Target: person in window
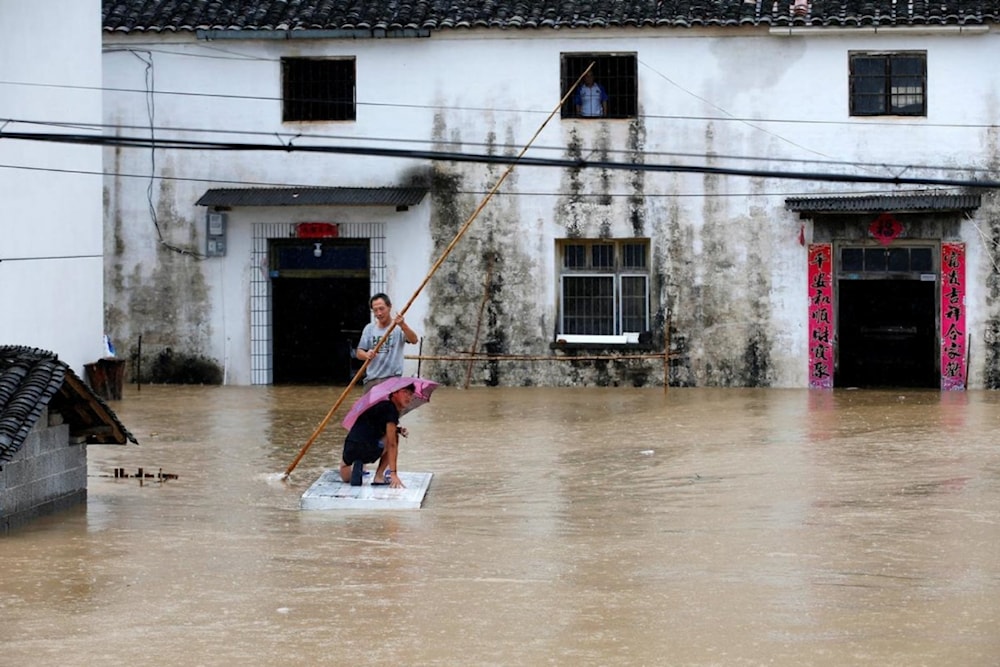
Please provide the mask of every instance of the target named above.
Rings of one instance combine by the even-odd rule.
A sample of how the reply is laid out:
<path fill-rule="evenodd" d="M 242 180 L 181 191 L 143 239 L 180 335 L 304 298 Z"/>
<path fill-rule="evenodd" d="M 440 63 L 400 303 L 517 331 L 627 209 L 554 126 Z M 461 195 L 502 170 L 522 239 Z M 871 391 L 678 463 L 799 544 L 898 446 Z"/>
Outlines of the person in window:
<path fill-rule="evenodd" d="M 362 332 L 355 354 L 356 358 L 362 361 L 371 360 L 367 367 L 363 385 L 365 392 L 380 382 L 390 377 L 397 377 L 403 375 L 404 353 L 404 343 L 414 344 L 418 342 L 418 334 L 408 326 L 401 315 L 396 315 L 394 328 L 376 354 L 373 350 L 389 328 L 393 320 L 391 313 L 391 301 L 385 293 L 378 293 L 370 298 L 370 307 L 377 321 L 366 325 Z"/>
<path fill-rule="evenodd" d="M 602 85 L 596 83 L 592 72 L 588 71 L 575 93 L 574 100 L 577 115 L 581 117 L 606 117 L 608 96 Z"/>

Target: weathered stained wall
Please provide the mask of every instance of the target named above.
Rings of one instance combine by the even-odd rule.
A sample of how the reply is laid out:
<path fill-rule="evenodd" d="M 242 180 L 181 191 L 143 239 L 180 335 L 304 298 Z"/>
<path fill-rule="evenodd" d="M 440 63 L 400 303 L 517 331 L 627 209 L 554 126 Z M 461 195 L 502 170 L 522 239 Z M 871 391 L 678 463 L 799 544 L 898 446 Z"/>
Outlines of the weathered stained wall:
<path fill-rule="evenodd" d="M 972 233 L 967 235 L 970 251 L 970 264 L 979 267 L 978 272 L 969 272 L 966 298 L 969 302 L 982 304 L 982 308 L 973 312 L 974 316 L 968 323 L 971 336 L 971 351 L 970 385 L 1000 390 L 1000 198 L 993 193 L 983 197 L 983 203 L 974 220 L 968 222 L 967 226 L 974 226 Z M 991 146 L 996 150 L 997 142 L 994 136 Z M 981 348 L 982 354 L 976 354 Z"/>
<path fill-rule="evenodd" d="M 168 179 L 173 172 L 168 164 L 161 169 L 168 178 L 159 180 L 148 192 L 149 214 L 138 219 L 123 220 L 121 208 L 115 208 L 107 244 L 106 280 L 115 297 L 109 300 L 106 310 L 107 327 L 121 336 L 117 350 L 118 355 L 134 362 L 141 353 L 143 359 L 134 366 L 149 370 L 160 355 L 179 353 L 201 357 L 211 347 L 212 329 L 212 296 L 207 281 L 210 276 L 203 265 L 203 211 L 185 206 L 180 210 L 175 181 Z M 147 233 L 137 235 L 135 230 L 124 230 L 127 224 L 144 227 Z M 135 262 L 128 259 L 138 255 L 150 257 L 152 261 Z M 144 247 L 140 253 L 129 244 L 139 244 Z M 119 194 L 122 189 L 114 185 L 108 190 Z M 122 152 L 115 150 L 115 158 Z"/>
<path fill-rule="evenodd" d="M 293 142 L 409 147 L 514 155 L 542 127 L 529 155 L 753 170 L 896 174 L 895 164 L 977 165 L 991 163 L 978 132 L 960 128 L 998 120 L 988 101 L 1000 82 L 991 70 L 976 78 L 982 98 L 947 73 L 997 47 L 988 37 L 846 35 L 813 39 L 778 37 L 763 31 L 685 30 L 683 39 L 663 39 L 663 31 L 602 30 L 598 33 L 461 31 L 419 40 L 230 40 L 224 60 L 189 35 L 105 36 L 116 49 L 104 57 L 108 88 L 145 90 L 147 67 L 153 67 L 157 87 L 195 95 L 157 97 L 157 116 L 174 127 L 207 130 L 190 136 L 246 141 L 281 133 L 302 133 Z M 447 355 L 473 350 L 497 354 L 550 355 L 558 319 L 557 239 L 649 237 L 651 244 L 651 316 L 654 352 L 670 341 L 670 383 L 682 385 L 806 386 L 807 362 L 806 250 L 800 239 L 814 230 L 783 207 L 786 196 L 872 192 L 874 186 L 701 173 L 518 166 L 434 275 L 406 318 L 424 337 L 424 354 Z M 183 252 L 203 247 L 203 210 L 192 204 L 209 187 L 234 183 L 374 186 L 406 184 L 415 160 L 291 153 L 210 153 L 127 150 L 107 157 L 117 173 L 170 175 L 179 180 L 149 182 L 122 177 L 108 179 L 109 224 L 108 318 L 119 338 L 134 346 L 136 335 L 229 364 L 231 382 L 247 383 L 248 347 L 247 276 L 255 270 L 246 248 L 257 211 L 232 211 L 228 256 L 206 261 Z M 397 304 L 404 302 L 505 170 L 502 166 L 415 161 L 432 174 L 430 199 L 402 220 L 385 221 L 390 293 Z M 929 118 L 876 122 L 847 117 L 847 59 L 851 50 L 928 50 Z M 589 52 L 636 53 L 639 66 L 639 115 L 631 120 L 544 119 L 559 99 L 559 54 Z M 281 124 L 279 63 L 282 56 L 356 57 L 358 120 L 351 123 Z M 474 364 L 472 382 L 486 384 L 659 384 L 664 380 L 661 360 L 604 363 L 511 361 Z M 108 94 L 107 119 L 125 125 L 152 125 L 142 95 Z M 468 367 L 462 361 L 434 361 L 422 372 L 452 384 L 463 384 Z M 267 211 L 268 220 L 346 219 L 351 211 Z M 986 277 L 991 254 L 971 247 L 981 242 L 965 225 L 959 235 L 970 243 L 970 271 Z M 969 311 L 997 319 L 996 299 L 972 290 Z M 150 40 L 170 50 L 142 51 Z"/>

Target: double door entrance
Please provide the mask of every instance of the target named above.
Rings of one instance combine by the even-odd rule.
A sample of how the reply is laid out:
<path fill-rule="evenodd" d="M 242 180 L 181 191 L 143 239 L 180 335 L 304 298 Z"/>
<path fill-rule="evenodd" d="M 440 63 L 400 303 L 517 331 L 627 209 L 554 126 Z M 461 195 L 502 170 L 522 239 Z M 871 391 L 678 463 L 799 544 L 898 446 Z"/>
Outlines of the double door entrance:
<path fill-rule="evenodd" d="M 965 383 L 964 248 L 961 244 L 918 242 L 887 245 L 839 243 L 810 245 L 810 387 L 847 387 L 958 388 Z"/>

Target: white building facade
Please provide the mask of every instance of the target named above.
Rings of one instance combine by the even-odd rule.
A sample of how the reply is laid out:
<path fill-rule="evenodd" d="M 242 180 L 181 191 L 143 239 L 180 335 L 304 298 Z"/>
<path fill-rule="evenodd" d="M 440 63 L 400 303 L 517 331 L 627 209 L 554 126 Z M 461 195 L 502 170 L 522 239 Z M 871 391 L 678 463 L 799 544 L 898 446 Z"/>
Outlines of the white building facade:
<path fill-rule="evenodd" d="M 345 382 L 354 370 L 348 350 L 368 318 L 367 296 L 387 291 L 423 340 L 408 350 L 407 370 L 452 384 L 805 386 L 1000 386 L 1000 307 L 994 246 L 1000 239 L 999 204 L 989 183 L 997 179 L 1000 74 L 984 66 L 968 77 L 969 64 L 1000 58 L 1000 39 L 992 25 L 855 29 L 776 26 L 555 29 L 476 27 L 299 30 L 229 30 L 212 22 L 168 30 L 120 25 L 105 12 L 104 121 L 122 145 L 105 148 L 107 328 L 121 350 L 150 367 L 158 354 L 206 359 L 228 384 Z M 605 118 L 578 118 L 570 89 L 590 63 L 610 98 Z M 531 141 L 527 159 L 505 177 L 506 163 L 475 160 L 475 156 L 516 157 Z M 961 262 L 961 282 L 949 292 L 946 277 L 956 257 Z"/>
<path fill-rule="evenodd" d="M 23 345 L 52 351 L 82 376 L 85 364 L 103 356 L 103 272 L 102 153 L 99 145 L 81 145 L 13 138 L 35 134 L 74 134 L 99 136 L 102 119 L 100 3 L 95 0 L 56 0 L 44 3 L 4 1 L 0 3 L 0 165 L 0 303 L 4 303 L 4 316 L 0 320 L 0 339 L 4 344 Z"/>

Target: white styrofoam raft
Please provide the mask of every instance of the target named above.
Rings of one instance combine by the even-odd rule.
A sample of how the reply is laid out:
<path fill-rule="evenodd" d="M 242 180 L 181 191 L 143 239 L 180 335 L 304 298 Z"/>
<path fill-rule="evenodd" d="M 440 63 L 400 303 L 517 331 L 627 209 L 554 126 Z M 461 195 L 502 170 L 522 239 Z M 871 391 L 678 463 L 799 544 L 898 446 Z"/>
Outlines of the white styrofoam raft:
<path fill-rule="evenodd" d="M 431 482 L 432 472 L 403 472 L 399 474 L 405 488 L 394 489 L 387 486 L 373 486 L 369 483 L 373 475 L 366 475 L 362 486 L 354 487 L 341 480 L 337 470 L 327 470 L 303 493 L 299 507 L 304 510 L 377 509 L 419 509 Z"/>

